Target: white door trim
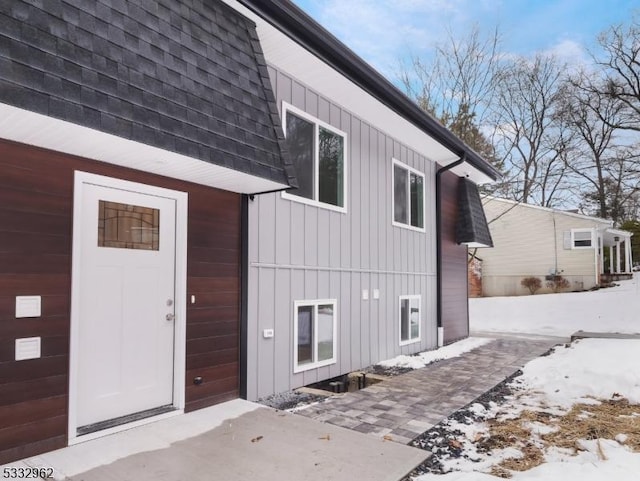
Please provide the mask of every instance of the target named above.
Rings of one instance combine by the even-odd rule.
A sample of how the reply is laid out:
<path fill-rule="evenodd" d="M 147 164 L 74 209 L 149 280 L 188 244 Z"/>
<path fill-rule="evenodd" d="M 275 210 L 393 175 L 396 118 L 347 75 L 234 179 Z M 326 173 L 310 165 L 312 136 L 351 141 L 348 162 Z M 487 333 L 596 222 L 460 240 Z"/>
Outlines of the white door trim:
<path fill-rule="evenodd" d="M 78 374 L 77 370 L 79 337 L 79 299 L 81 236 L 80 227 L 83 213 L 82 197 L 84 185 L 90 184 L 174 199 L 176 203 L 175 282 L 175 312 L 173 404 L 178 413 L 184 412 L 185 401 L 186 337 L 186 311 L 187 251 L 187 227 L 188 197 L 187 193 L 79 171 L 74 172 L 73 233 L 71 299 L 69 376 L 68 445 L 74 444 L 150 422 L 175 414 L 175 412 L 126 424 L 80 437 L 76 436 L 77 428 L 77 402 Z"/>

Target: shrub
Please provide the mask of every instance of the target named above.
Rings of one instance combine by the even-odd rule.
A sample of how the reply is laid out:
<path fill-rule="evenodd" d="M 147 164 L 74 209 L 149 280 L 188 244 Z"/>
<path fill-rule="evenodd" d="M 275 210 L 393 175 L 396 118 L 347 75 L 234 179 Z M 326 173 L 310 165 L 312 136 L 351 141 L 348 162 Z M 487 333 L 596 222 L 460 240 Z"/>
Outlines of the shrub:
<path fill-rule="evenodd" d="M 521 285 L 529 290 L 532 295 L 536 293 L 542 286 L 542 283 L 539 277 L 527 277 L 522 279 L 521 284 Z"/>
<path fill-rule="evenodd" d="M 547 287 L 553 290 L 554 293 L 557 293 L 570 287 L 570 282 L 565 278 L 560 275 L 552 275 L 551 278 L 546 284 Z"/>

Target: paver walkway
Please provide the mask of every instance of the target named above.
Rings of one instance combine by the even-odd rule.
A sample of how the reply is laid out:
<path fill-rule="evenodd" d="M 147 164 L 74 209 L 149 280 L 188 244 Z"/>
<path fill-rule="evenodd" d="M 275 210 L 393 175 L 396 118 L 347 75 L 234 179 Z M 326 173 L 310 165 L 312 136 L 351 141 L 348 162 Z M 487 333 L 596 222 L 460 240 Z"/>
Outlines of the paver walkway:
<path fill-rule="evenodd" d="M 436 362 L 418 370 L 394 377 L 356 392 L 333 397 L 324 402 L 299 411 L 298 414 L 329 423 L 405 444 L 496 385 L 522 367 L 529 361 L 541 355 L 554 345 L 564 341 L 560 338 L 534 339 L 512 338 L 499 338 L 461 356 Z"/>

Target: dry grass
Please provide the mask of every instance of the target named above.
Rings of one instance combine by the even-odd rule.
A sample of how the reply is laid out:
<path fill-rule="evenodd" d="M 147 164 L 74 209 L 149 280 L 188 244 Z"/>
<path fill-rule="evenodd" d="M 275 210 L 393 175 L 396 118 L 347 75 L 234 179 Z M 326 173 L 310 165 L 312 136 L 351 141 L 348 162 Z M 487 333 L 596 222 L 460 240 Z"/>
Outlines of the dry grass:
<path fill-rule="evenodd" d="M 628 436 L 623 444 L 635 452 L 640 452 L 640 406 L 629 404 L 625 398 L 616 400 L 602 401 L 599 405 L 580 404 L 574 405 L 570 412 L 557 420 L 558 431 L 543 436 L 543 440 L 549 445 L 576 450 L 580 449 L 576 442 L 581 439 L 614 439 L 619 433 Z"/>
<path fill-rule="evenodd" d="M 556 417 L 543 412 L 523 411 L 519 417 L 514 419 L 489 421 L 489 436 L 477 443 L 478 448 L 487 450 L 502 449 L 510 447 L 518 449 L 522 453 L 521 457 L 506 459 L 492 467 L 491 474 L 501 478 L 510 478 L 513 471 L 526 471 L 545 462 L 543 448 L 551 447 L 568 448 L 576 452 L 581 449 L 577 441 L 583 439 L 614 439 L 620 434 L 626 435 L 625 445 L 635 452 L 640 452 L 640 405 L 630 405 L 626 399 L 617 398 L 613 400 L 603 401 L 599 404 L 577 404 L 564 416 Z M 531 424 L 536 422 L 555 428 L 554 432 L 537 437 L 531 433 Z M 604 452 L 600 449 L 600 459 L 606 459 Z"/>

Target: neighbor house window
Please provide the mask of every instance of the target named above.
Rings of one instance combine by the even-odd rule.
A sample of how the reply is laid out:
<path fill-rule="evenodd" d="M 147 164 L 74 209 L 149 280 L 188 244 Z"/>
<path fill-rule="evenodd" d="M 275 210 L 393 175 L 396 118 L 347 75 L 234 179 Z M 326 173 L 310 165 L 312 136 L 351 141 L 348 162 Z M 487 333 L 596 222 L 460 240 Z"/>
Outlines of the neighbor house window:
<path fill-rule="evenodd" d="M 424 194 L 425 178 L 424 174 L 394 159 L 393 164 L 393 221 L 394 225 L 411 228 L 424 231 Z"/>
<path fill-rule="evenodd" d="M 289 190 L 282 195 L 288 198 L 336 210 L 346 211 L 346 134 L 313 117 L 291 106 L 285 104 L 283 109 L 284 113 L 284 128 L 289 155 L 294 165 L 299 188 Z"/>
<path fill-rule="evenodd" d="M 331 364 L 336 363 L 336 339 L 337 319 L 336 300 L 298 301 L 294 302 L 294 373 Z"/>
<path fill-rule="evenodd" d="M 400 333 L 400 345 L 412 343 L 420 340 L 421 310 L 421 295 L 405 295 L 399 297 L 399 311 Z"/>
<path fill-rule="evenodd" d="M 588 248 L 592 248 L 594 246 L 593 235 L 593 229 L 572 229 L 571 234 L 571 245 L 572 249 Z"/>

